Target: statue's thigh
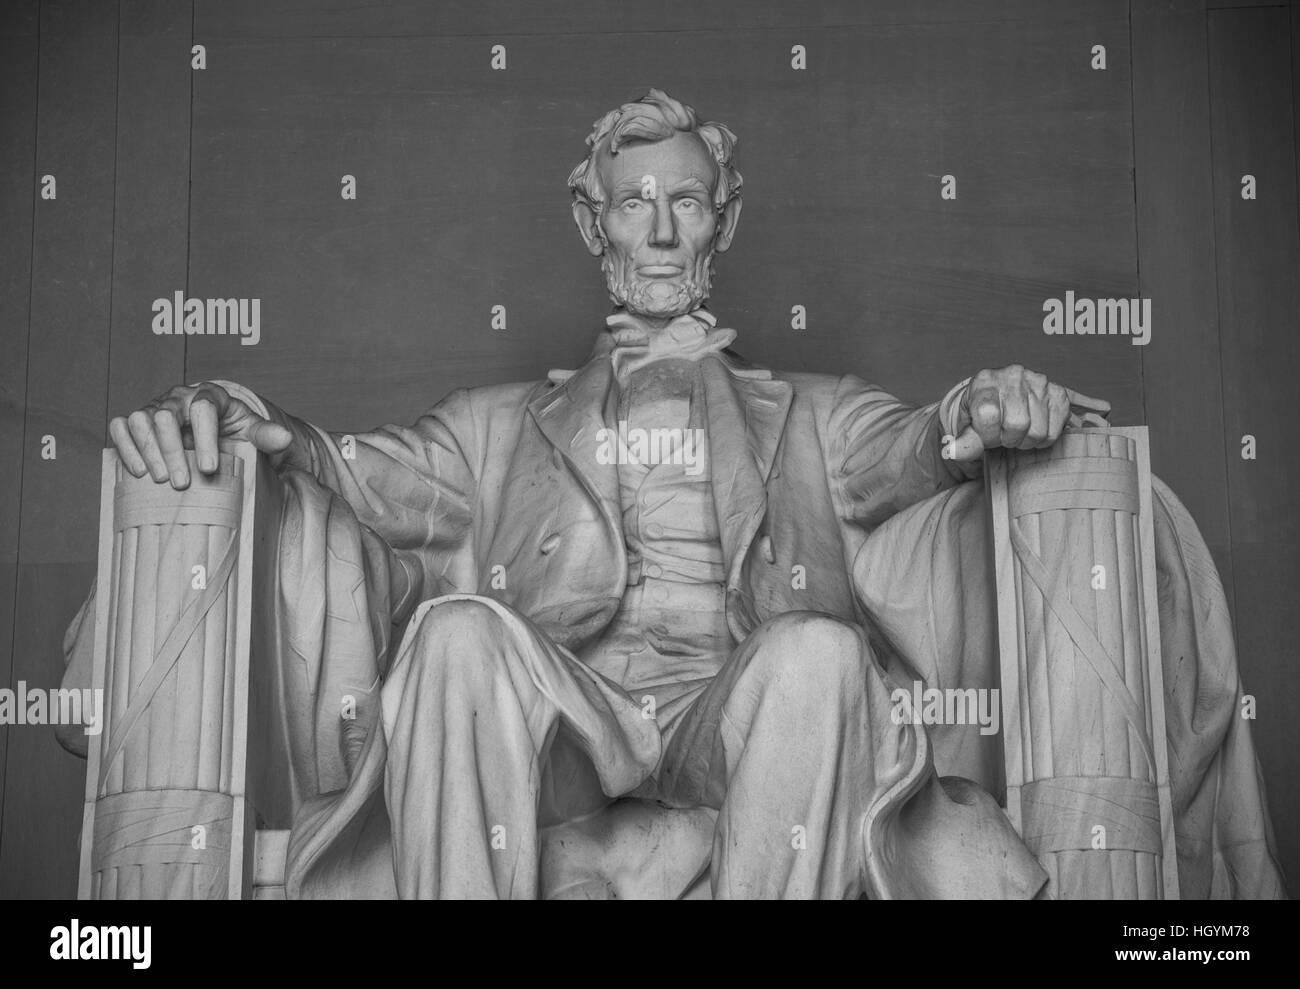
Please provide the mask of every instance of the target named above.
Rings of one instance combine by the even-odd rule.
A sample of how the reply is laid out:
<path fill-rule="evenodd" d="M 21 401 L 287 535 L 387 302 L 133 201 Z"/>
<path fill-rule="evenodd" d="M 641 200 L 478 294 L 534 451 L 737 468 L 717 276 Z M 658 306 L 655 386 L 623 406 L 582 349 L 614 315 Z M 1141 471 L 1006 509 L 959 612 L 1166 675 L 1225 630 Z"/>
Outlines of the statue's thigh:
<path fill-rule="evenodd" d="M 722 723 L 726 717 L 733 741 L 755 730 L 773 734 L 795 746 L 821 730 L 836 730 L 833 721 L 844 697 L 866 699 L 873 667 L 865 638 L 858 627 L 821 613 L 790 612 L 763 623 L 732 654 L 709 686 L 667 735 L 658 777 L 660 798 L 676 805 L 720 808 L 727 789 L 727 760 Z M 824 716 L 816 724 L 796 723 L 792 718 L 810 702 L 815 703 Z M 764 699 L 777 702 L 765 705 L 766 715 L 760 722 L 752 716 Z"/>
<path fill-rule="evenodd" d="M 492 599 L 469 595 L 450 595 L 423 604 L 414 619 L 385 688 L 386 719 L 390 721 L 390 749 L 393 728 L 421 734 L 414 744 L 459 747 L 473 744 L 474 733 L 496 730 L 518 742 L 510 758 L 536 761 L 540 771 L 539 820 L 541 827 L 593 813 L 610 802 L 613 796 L 631 789 L 649 774 L 659 757 L 659 736 L 654 723 L 643 718 L 639 706 L 619 688 L 596 674 L 516 611 Z M 594 760 L 601 759 L 605 785 Z"/>

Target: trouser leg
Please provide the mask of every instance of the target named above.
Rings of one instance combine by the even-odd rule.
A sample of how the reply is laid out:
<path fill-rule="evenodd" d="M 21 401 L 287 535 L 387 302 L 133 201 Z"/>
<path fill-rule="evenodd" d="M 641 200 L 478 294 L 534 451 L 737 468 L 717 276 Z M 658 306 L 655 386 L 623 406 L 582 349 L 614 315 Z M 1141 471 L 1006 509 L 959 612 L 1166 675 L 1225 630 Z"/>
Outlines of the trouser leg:
<path fill-rule="evenodd" d="M 856 627 L 824 615 L 804 612 L 783 615 L 762 625 L 735 652 L 673 733 L 666 747 L 659 775 L 660 794 L 678 805 L 702 804 L 719 809 L 711 869 L 714 898 L 837 898 L 858 896 L 864 889 L 860 828 L 876 785 L 876 744 L 873 738 L 873 720 L 888 726 L 888 694 L 870 657 L 864 637 Z"/>
<path fill-rule="evenodd" d="M 499 603 L 485 598 L 453 596 L 425 604 L 413 620 L 382 694 L 384 726 L 388 749 L 384 791 L 391 821 L 399 896 L 406 898 L 536 898 L 538 891 L 538 818 L 546 758 L 557 731 L 563 729 L 594 770 L 592 787 L 611 797 L 633 789 L 651 770 L 659 757 L 659 732 L 628 696 L 549 641 L 529 622 Z M 572 794 L 578 802 L 599 798 L 600 794 Z"/>

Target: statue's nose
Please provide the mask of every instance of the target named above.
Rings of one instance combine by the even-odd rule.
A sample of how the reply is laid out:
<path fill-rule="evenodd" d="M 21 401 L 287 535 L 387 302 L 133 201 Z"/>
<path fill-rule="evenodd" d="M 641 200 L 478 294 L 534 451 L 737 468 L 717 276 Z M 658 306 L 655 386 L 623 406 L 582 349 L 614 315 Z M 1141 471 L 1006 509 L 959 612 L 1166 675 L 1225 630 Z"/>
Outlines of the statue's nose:
<path fill-rule="evenodd" d="M 651 237 L 650 243 L 655 246 L 675 246 L 677 241 L 676 228 L 671 208 L 665 197 L 661 197 L 655 201 L 654 226 Z"/>

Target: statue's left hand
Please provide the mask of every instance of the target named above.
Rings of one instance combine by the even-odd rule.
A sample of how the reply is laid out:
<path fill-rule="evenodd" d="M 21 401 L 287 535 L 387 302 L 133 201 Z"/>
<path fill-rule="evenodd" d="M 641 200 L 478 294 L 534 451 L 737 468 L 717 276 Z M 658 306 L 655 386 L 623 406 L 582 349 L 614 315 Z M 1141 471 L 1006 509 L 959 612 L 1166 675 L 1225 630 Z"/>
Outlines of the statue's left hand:
<path fill-rule="evenodd" d="M 1108 402 L 1094 399 L 1048 380 L 1046 375 L 1013 364 L 997 370 L 982 370 L 971 379 L 959 404 L 955 438 L 945 438 L 943 457 L 963 462 L 978 459 L 986 449 L 1007 448 L 1024 450 L 1049 447 L 1057 440 L 1068 421 L 1072 406 L 1105 415 L 1111 410 Z"/>

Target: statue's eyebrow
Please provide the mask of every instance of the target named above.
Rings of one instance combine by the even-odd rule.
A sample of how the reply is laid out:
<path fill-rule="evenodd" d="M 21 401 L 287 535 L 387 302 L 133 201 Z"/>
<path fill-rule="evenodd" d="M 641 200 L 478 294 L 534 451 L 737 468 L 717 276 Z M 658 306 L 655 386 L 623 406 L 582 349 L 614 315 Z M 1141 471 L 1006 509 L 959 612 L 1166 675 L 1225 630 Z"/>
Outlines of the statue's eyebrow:
<path fill-rule="evenodd" d="M 688 177 L 666 188 L 665 193 L 671 197 L 687 193 L 698 193 L 708 196 L 711 192 L 711 188 L 697 177 Z M 643 176 L 629 176 L 616 183 L 613 189 L 612 198 L 617 201 L 630 196 L 640 197 L 642 188 Z"/>
<path fill-rule="evenodd" d="M 667 191 L 669 195 L 678 195 L 683 193 L 696 192 L 702 193 L 708 195 L 711 191 L 710 187 L 697 178 L 692 177 L 683 180 L 673 186 L 669 187 Z"/>
<path fill-rule="evenodd" d="M 612 194 L 614 198 L 621 198 L 629 194 L 635 195 L 639 196 L 642 185 L 642 179 L 639 177 L 628 177 L 615 184 Z"/>

